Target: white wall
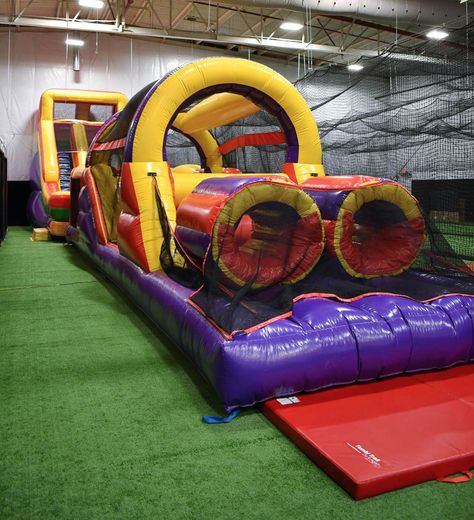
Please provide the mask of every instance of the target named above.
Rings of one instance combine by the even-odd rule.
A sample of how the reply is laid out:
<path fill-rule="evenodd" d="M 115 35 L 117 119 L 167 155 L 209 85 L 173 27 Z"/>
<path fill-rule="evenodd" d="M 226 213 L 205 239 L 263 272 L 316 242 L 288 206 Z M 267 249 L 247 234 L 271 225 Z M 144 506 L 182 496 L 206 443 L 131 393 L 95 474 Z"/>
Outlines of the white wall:
<path fill-rule="evenodd" d="M 5 146 L 9 163 L 8 179 L 13 180 L 28 180 L 31 160 L 36 150 L 36 112 L 42 92 L 49 88 L 72 88 L 120 91 L 130 97 L 142 87 L 152 81 L 161 78 L 165 73 L 179 65 L 201 58 L 225 55 L 222 51 L 207 50 L 197 46 L 179 46 L 150 41 L 133 40 L 122 36 L 99 35 L 96 54 L 96 34 L 83 34 L 86 43 L 81 52 L 81 72 L 72 72 L 72 51 L 66 57 L 65 32 L 17 32 L 12 30 L 0 34 L 0 138 Z M 283 65 L 275 61 L 268 62 L 264 59 L 258 60 L 279 71 L 291 81 L 296 79 L 296 67 Z"/>

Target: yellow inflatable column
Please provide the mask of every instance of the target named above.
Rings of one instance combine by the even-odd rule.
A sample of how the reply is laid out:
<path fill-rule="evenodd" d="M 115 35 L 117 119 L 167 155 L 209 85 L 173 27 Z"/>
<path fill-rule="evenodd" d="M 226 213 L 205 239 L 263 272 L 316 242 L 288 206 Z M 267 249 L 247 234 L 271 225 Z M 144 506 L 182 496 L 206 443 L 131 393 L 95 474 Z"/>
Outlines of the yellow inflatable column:
<path fill-rule="evenodd" d="M 87 156 L 88 148 L 88 144 L 86 132 L 84 125 L 81 123 L 74 123 L 71 127 L 71 143 L 73 147 L 72 153 L 73 167 L 85 166 Z"/>
<path fill-rule="evenodd" d="M 118 228 L 118 246 L 122 254 L 128 257 L 146 271 L 157 271 L 160 266 L 160 256 L 163 239 L 163 219 L 167 220 L 170 227 L 174 230 L 176 219 L 176 211 L 173 198 L 173 189 L 170 170 L 167 162 L 136 162 L 123 164 L 121 189 L 122 201 L 122 212 L 119 219 Z M 161 215 L 157 199 L 161 200 L 161 205 L 165 211 Z"/>

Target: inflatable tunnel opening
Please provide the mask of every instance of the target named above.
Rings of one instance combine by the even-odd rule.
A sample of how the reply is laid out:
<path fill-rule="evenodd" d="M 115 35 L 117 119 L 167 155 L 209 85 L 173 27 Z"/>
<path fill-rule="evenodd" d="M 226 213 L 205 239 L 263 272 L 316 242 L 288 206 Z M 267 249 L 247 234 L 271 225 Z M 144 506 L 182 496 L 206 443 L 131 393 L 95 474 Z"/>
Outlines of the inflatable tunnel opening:
<path fill-rule="evenodd" d="M 202 182 L 181 203 L 178 209 L 176 234 L 182 247 L 200 263 L 208 286 L 212 288 L 217 283 L 232 289 L 259 290 L 279 283 L 292 284 L 304 278 L 313 269 L 321 254 L 324 246 L 324 232 L 319 211 L 311 198 L 296 186 L 288 183 L 268 182 L 264 179 L 229 177 L 209 179 Z"/>
<path fill-rule="evenodd" d="M 389 200 L 380 200 L 358 201 L 354 198 L 353 210 L 342 207 L 339 222 L 335 225 L 334 240 L 334 246 L 337 255 L 350 274 L 354 276 L 373 276 L 399 273 L 409 268 L 418 255 L 424 239 L 424 223 L 421 214 L 410 219 L 410 212 L 417 210 L 416 202 L 406 196 L 403 201 L 405 211 L 396 203 Z M 350 208 L 352 200 L 346 206 Z"/>
<path fill-rule="evenodd" d="M 406 227 L 407 220 L 402 210 L 397 206 L 391 202 L 380 200 L 376 200 L 365 204 L 355 212 L 353 217 L 352 240 L 353 247 L 357 247 L 363 250 L 369 250 L 375 253 L 378 252 L 382 255 L 387 253 L 393 246 L 396 250 L 403 245 L 405 240 L 410 237 L 412 233 L 410 229 Z"/>
<path fill-rule="evenodd" d="M 310 179 L 304 183 L 304 188 L 321 209 L 327 235 L 327 249 L 330 255 L 336 257 L 343 269 L 350 275 L 357 278 L 367 278 L 396 275 L 408 270 L 418 256 L 425 239 L 425 224 L 421 210 L 417 202 L 403 186 L 391 181 L 360 176 L 352 177 Z"/>
<path fill-rule="evenodd" d="M 220 270 L 239 286 L 243 286 L 250 282 L 253 288 L 265 287 L 277 283 L 291 283 L 307 273 L 308 269 L 314 265 L 314 256 L 305 258 L 306 248 L 314 249 L 315 244 L 310 237 L 318 242 L 321 238 L 319 233 L 316 237 L 313 228 L 317 220 L 315 215 L 307 219 L 301 218 L 295 208 L 282 202 L 268 201 L 254 205 L 245 211 L 235 225 L 232 225 L 232 216 L 227 223 L 225 217 L 219 219 L 215 233 L 219 248 L 213 248 L 213 258 Z M 236 207 L 241 201 L 236 200 Z"/>
<path fill-rule="evenodd" d="M 393 203 L 385 200 L 375 200 L 362 205 L 354 214 L 351 227 L 350 218 L 347 218 L 345 234 L 351 237 L 351 241 L 347 240 L 342 247 L 347 260 L 361 272 L 373 274 L 397 271 L 409 267 L 418 254 L 423 237 L 420 233 L 419 223 L 410 224 L 400 207 Z"/>

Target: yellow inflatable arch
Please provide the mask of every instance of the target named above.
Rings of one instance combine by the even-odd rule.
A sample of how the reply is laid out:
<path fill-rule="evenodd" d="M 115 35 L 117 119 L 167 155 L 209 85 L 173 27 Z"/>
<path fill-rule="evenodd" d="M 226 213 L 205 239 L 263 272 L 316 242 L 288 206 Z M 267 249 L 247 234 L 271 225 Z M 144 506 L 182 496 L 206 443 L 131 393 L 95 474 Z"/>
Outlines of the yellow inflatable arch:
<path fill-rule="evenodd" d="M 268 67 L 248 60 L 231 58 L 210 58 L 186 65 L 167 76 L 153 87 L 136 115 L 128 139 L 125 155 L 126 162 L 159 162 L 166 161 L 165 143 L 168 130 L 174 124 L 185 133 L 191 135 L 228 123 L 255 112 L 262 108 L 276 116 L 286 137 L 287 147 L 287 163 L 312 165 L 316 173 L 322 174 L 322 153 L 317 126 L 305 100 L 290 82 Z M 183 109 L 199 101 L 189 112 L 180 114 Z M 226 96 L 215 96 L 224 92 Z"/>

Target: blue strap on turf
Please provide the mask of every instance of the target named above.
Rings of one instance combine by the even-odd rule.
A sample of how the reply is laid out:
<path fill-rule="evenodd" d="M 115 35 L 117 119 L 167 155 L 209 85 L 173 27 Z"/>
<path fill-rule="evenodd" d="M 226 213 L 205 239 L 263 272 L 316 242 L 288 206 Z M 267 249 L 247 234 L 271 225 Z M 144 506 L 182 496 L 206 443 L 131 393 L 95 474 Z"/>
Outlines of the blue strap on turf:
<path fill-rule="evenodd" d="M 202 421 L 208 424 L 217 424 L 228 423 L 232 421 L 239 414 L 240 410 L 238 409 L 234 409 L 230 414 L 225 417 L 208 416 L 204 416 L 202 417 Z"/>

